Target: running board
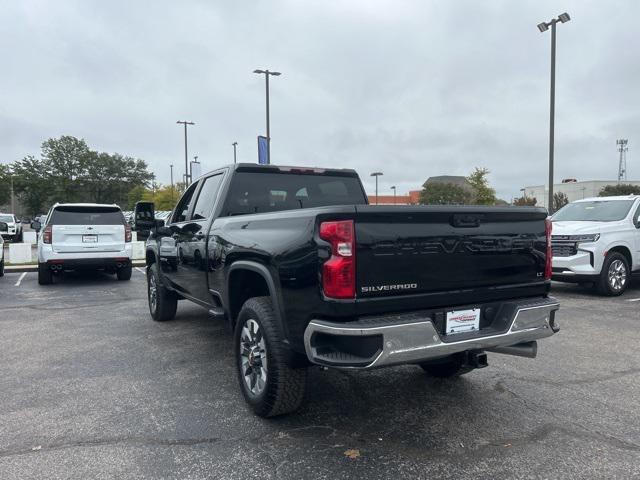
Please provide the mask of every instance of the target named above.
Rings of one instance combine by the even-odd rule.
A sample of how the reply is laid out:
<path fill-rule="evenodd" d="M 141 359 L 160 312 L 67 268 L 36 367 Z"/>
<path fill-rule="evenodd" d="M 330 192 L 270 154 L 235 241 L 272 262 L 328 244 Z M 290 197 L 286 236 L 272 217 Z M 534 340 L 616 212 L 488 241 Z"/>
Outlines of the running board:
<path fill-rule="evenodd" d="M 220 307 L 215 307 L 217 308 L 211 308 L 208 310 L 209 316 L 214 318 L 217 319 L 224 319 L 225 316 L 224 309 Z"/>

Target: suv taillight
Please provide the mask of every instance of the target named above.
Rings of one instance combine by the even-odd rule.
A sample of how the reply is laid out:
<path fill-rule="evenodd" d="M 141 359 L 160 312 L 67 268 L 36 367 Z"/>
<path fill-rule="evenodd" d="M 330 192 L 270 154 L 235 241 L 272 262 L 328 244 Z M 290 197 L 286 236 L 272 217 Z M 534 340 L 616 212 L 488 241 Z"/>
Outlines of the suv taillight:
<path fill-rule="evenodd" d="M 552 224 L 551 220 L 547 218 L 545 221 L 546 250 L 545 267 L 545 280 L 550 280 L 552 275 L 552 259 L 553 255 L 552 246 Z"/>
<path fill-rule="evenodd" d="M 132 230 L 130 225 L 126 223 L 125 228 L 125 242 L 131 242 L 132 240 Z"/>
<path fill-rule="evenodd" d="M 52 226 L 48 224 L 43 231 L 43 243 L 47 244 L 51 244 L 52 242 Z"/>
<path fill-rule="evenodd" d="M 327 297 L 341 299 L 355 299 L 356 279 L 355 269 L 356 265 L 355 250 L 355 237 L 353 220 L 344 220 L 342 221 L 329 221 L 320 223 L 319 237 L 330 243 L 332 256 L 323 264 L 322 277 L 322 286 L 324 293 Z"/>

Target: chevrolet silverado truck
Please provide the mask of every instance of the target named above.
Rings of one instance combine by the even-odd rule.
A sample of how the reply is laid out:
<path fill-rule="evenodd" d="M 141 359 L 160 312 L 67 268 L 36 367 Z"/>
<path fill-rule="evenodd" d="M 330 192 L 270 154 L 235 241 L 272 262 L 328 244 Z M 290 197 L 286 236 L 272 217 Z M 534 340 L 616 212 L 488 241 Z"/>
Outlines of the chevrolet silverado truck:
<path fill-rule="evenodd" d="M 135 209 L 136 227 L 152 230 L 146 246 L 148 300 L 151 317 L 158 322 L 175 318 L 178 300 L 187 299 L 207 309 L 212 316 L 225 319 L 231 327 L 238 380 L 243 396 L 258 416 L 273 416 L 297 410 L 303 399 L 309 365 L 343 369 L 367 369 L 405 364 L 419 365 L 429 376 L 453 377 L 487 365 L 487 351 L 535 358 L 538 340 L 550 336 L 560 329 L 554 316 L 560 305 L 549 294 L 551 270 L 551 226 L 545 209 L 531 207 L 441 206 L 371 206 L 355 170 L 239 164 L 217 169 L 199 178 L 186 190 L 166 223 L 155 220 L 153 203 L 139 202 Z"/>

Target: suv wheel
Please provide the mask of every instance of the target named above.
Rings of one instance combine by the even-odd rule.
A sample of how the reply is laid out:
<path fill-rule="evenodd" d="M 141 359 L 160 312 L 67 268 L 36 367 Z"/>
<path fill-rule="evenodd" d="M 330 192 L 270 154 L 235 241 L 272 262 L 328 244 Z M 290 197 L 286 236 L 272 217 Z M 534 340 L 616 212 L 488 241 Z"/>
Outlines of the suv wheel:
<path fill-rule="evenodd" d="M 48 285 L 52 283 L 52 272 L 46 263 L 38 263 L 38 281 L 39 285 Z"/>
<path fill-rule="evenodd" d="M 235 328 L 234 337 L 235 351 L 238 379 L 244 398 L 256 414 L 262 417 L 271 417 L 292 412 L 298 409 L 303 400 L 306 387 L 307 375 L 307 368 L 291 368 L 286 364 L 287 351 L 277 324 L 270 297 L 256 297 L 246 301 L 239 313 Z"/>
<path fill-rule="evenodd" d="M 132 273 L 132 266 L 130 265 L 126 267 L 124 267 L 118 268 L 116 272 L 117 275 L 117 279 L 123 281 L 127 281 L 131 279 Z"/>
<path fill-rule="evenodd" d="M 176 293 L 165 288 L 162 284 L 159 276 L 157 263 L 153 263 L 147 269 L 147 279 L 148 301 L 150 313 L 154 321 L 163 321 L 172 320 L 175 316 L 177 308 L 177 297 Z"/>
<path fill-rule="evenodd" d="M 0 259 L 0 277 L 4 276 L 4 257 L 1 261 Z M 2 248 L 1 244 L 0 247 L 1 248 Z"/>
<path fill-rule="evenodd" d="M 626 289 L 628 285 L 630 275 L 628 262 L 625 256 L 617 252 L 611 252 L 606 256 L 597 286 L 599 293 L 609 296 L 617 296 L 622 294 Z"/>

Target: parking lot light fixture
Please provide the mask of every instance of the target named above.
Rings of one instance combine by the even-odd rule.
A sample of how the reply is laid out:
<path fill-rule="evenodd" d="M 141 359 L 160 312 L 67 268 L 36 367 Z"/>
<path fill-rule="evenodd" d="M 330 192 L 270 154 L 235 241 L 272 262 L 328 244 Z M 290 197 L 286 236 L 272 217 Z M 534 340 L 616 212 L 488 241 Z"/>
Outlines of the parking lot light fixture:
<path fill-rule="evenodd" d="M 396 186 L 392 186 L 390 187 L 393 191 L 394 201 L 394 204 L 396 204 Z"/>
<path fill-rule="evenodd" d="M 548 180 L 549 184 L 548 195 L 548 203 L 547 207 L 549 214 L 553 213 L 553 189 L 554 167 L 554 128 L 555 106 L 555 76 L 556 54 L 556 23 L 567 23 L 570 19 L 569 14 L 565 12 L 548 22 L 544 22 L 537 25 L 540 32 L 546 32 L 551 26 L 551 68 L 550 91 L 550 120 L 549 143 L 549 175 Z"/>
<path fill-rule="evenodd" d="M 374 172 L 369 175 L 375 177 L 375 204 L 378 205 L 378 177 L 383 175 L 383 173 L 381 172 Z"/>
<path fill-rule="evenodd" d="M 258 74 L 265 74 L 266 98 L 266 126 L 267 148 L 267 159 L 268 163 L 271 163 L 270 148 L 270 105 L 269 82 L 269 76 L 280 76 L 281 72 L 267 70 L 257 69 L 252 72 Z"/>

